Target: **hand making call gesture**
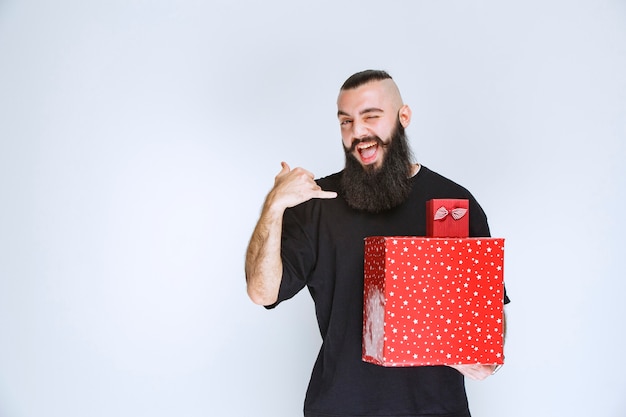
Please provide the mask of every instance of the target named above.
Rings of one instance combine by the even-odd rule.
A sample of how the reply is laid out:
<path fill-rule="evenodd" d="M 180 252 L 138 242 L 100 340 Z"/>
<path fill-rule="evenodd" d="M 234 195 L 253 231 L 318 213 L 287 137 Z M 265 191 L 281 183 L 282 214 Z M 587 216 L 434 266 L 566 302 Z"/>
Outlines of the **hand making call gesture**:
<path fill-rule="evenodd" d="M 270 305 L 277 300 L 282 274 L 282 262 L 280 252 L 281 246 L 282 220 L 285 209 L 290 208 L 314 198 L 329 199 L 337 197 L 337 193 L 323 190 L 315 181 L 314 176 L 311 172 L 299 167 L 292 170 L 286 162 L 281 162 L 282 170 L 276 175 L 273 187 L 267 196 L 258 222 L 253 233 L 247 250 L 245 267 L 248 293 L 251 299 L 257 304 Z"/>
<path fill-rule="evenodd" d="M 271 205 L 273 209 L 281 210 L 298 205 L 313 198 L 334 198 L 338 195 L 335 192 L 323 191 L 319 185 L 315 182 L 313 173 L 299 167 L 292 170 L 286 162 L 281 162 L 282 170 L 276 175 L 273 189 L 270 192 L 266 200 L 266 205 Z"/>

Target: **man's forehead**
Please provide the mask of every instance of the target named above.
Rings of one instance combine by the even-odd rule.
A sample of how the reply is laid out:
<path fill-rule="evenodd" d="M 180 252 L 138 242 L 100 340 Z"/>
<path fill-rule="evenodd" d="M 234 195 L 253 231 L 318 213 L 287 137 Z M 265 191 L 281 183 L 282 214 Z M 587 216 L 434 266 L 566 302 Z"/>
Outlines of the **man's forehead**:
<path fill-rule="evenodd" d="M 380 80 L 371 81 L 356 88 L 347 90 L 340 91 L 337 101 L 339 111 L 349 111 L 343 108 L 347 106 L 372 105 L 376 105 L 380 107 L 386 107 L 391 106 L 394 111 L 398 109 L 402 106 L 402 100 L 398 89 L 394 81 L 390 79 Z"/>

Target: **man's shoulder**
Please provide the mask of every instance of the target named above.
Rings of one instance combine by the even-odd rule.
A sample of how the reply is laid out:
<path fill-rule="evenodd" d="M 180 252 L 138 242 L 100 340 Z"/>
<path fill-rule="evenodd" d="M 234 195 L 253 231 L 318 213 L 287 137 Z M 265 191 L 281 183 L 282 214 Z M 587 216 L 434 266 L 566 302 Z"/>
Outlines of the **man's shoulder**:
<path fill-rule="evenodd" d="M 416 180 L 420 185 L 422 187 L 432 188 L 440 192 L 457 194 L 458 193 L 470 195 L 470 193 L 465 187 L 454 181 L 422 165 L 416 176 Z M 439 197 L 442 198 L 459 198 L 457 197 L 451 196 L 449 197 Z"/>
<path fill-rule="evenodd" d="M 441 182 L 455 185 L 460 186 L 459 184 L 447 177 L 423 165 L 421 165 L 420 169 L 417 175 L 419 177 L 423 177 L 424 180 Z"/>
<path fill-rule="evenodd" d="M 321 178 L 316 179 L 316 181 L 321 188 L 326 191 L 335 191 L 335 192 L 339 191 L 340 185 L 340 178 L 344 170 L 337 172 Z"/>

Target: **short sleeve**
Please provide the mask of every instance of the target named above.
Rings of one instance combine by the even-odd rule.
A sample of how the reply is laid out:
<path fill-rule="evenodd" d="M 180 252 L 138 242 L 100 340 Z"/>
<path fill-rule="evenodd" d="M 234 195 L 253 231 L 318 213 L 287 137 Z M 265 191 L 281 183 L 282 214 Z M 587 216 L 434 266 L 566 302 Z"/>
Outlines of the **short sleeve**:
<path fill-rule="evenodd" d="M 270 309 L 275 307 L 283 301 L 290 299 L 306 286 L 308 277 L 315 261 L 315 256 L 310 234 L 305 230 L 304 215 L 304 208 L 302 205 L 294 208 L 287 209 L 283 216 L 283 223 L 281 243 L 281 256 L 283 267 L 283 272 L 279 291 L 278 300 L 273 304 L 265 307 Z"/>

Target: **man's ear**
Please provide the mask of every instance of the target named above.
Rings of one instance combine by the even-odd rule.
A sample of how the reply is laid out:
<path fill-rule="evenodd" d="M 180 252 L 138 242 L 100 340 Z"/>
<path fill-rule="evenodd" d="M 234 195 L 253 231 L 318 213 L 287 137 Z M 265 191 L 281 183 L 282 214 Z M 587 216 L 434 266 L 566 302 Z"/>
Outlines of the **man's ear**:
<path fill-rule="evenodd" d="M 409 106 L 405 104 L 400 109 L 398 115 L 399 120 L 403 128 L 407 128 L 409 125 L 411 120 L 412 112 Z"/>

